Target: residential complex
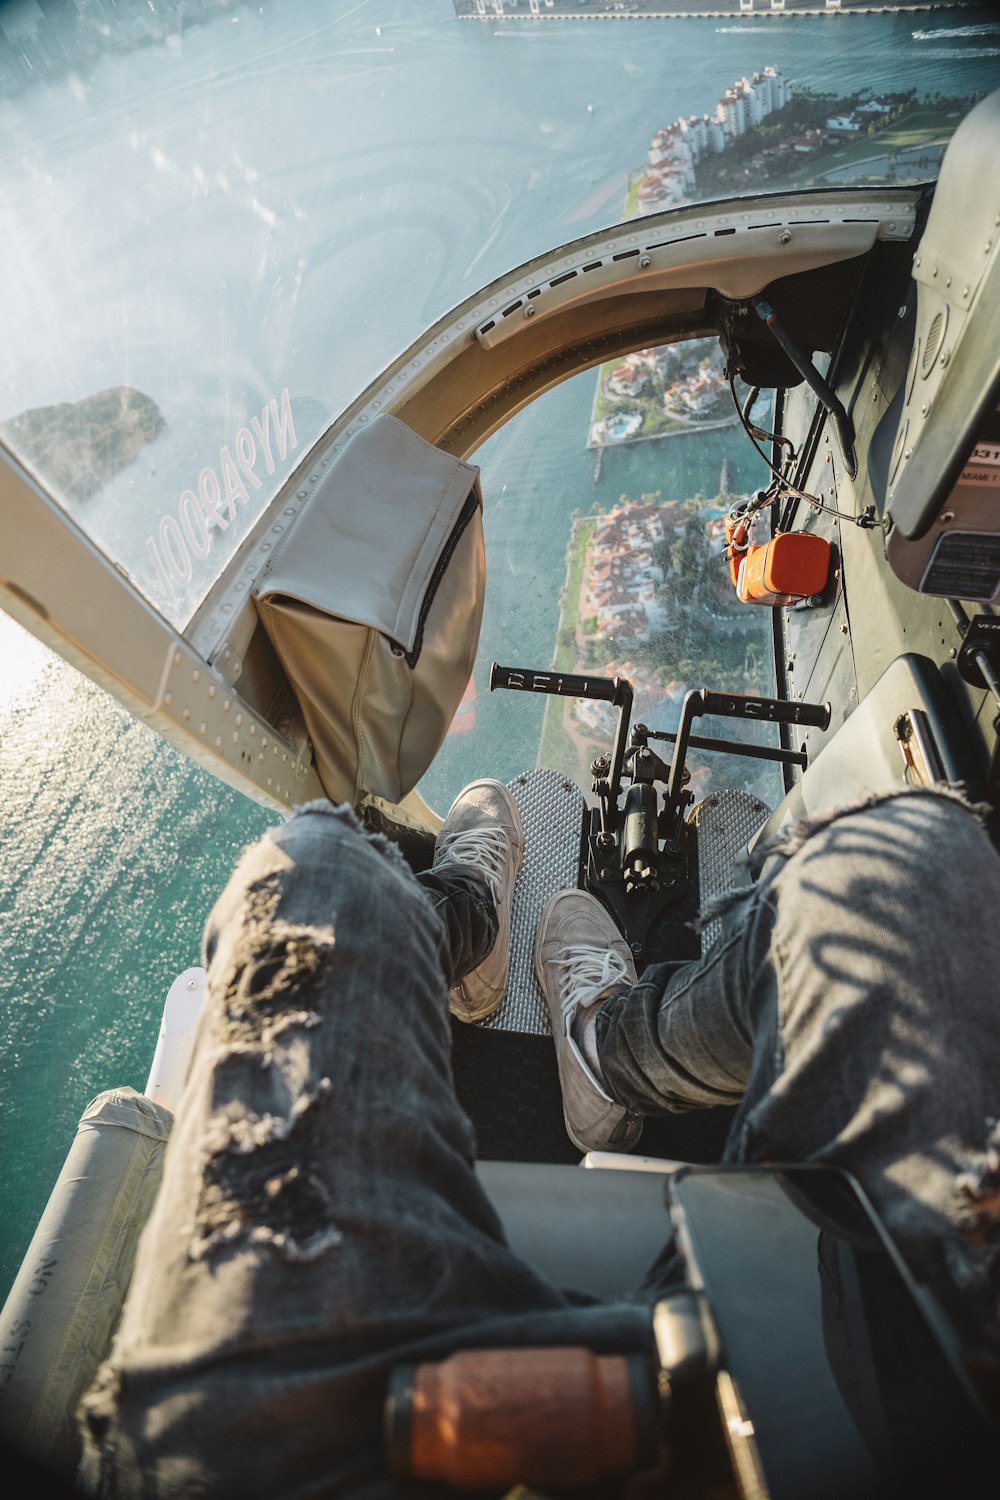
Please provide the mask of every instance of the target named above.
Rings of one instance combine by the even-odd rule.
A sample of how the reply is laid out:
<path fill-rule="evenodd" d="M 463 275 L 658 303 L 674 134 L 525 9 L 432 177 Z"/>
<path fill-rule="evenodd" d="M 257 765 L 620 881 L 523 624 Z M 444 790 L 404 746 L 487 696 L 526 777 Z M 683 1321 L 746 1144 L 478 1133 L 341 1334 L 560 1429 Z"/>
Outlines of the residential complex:
<path fill-rule="evenodd" d="M 641 439 L 672 436 L 730 424 L 736 418 L 724 374 L 724 359 L 718 340 L 702 339 L 678 345 L 634 351 L 619 361 L 606 362 L 600 369 L 588 434 L 588 447 L 597 448 Z"/>
<path fill-rule="evenodd" d="M 738 80 L 722 94 L 712 114 L 681 117 L 654 133 L 647 154 L 648 169 L 638 191 L 639 206 L 646 213 L 687 205 L 696 195 L 696 164 L 705 156 L 722 154 L 736 139 L 784 106 L 791 94 L 791 86 L 775 66 L 768 67 Z"/>
<path fill-rule="evenodd" d="M 657 586 L 664 582 L 664 569 L 655 561 L 653 549 L 665 539 L 665 507 L 659 503 L 625 501 L 601 517 L 590 539 L 581 605 L 584 618 L 593 619 L 595 629 L 591 633 L 600 637 L 647 637 L 652 631 L 669 628 L 666 613 L 657 599 Z"/>
<path fill-rule="evenodd" d="M 644 645 L 654 636 L 675 635 L 679 654 L 685 653 L 685 642 L 721 631 L 739 641 L 756 628 L 753 612 L 735 610 L 722 557 L 724 541 L 724 507 L 721 501 L 662 500 L 658 492 L 633 499 L 623 495 L 616 506 L 595 518 L 577 518 L 568 549 L 568 577 L 572 572 L 570 560 L 585 534 L 579 592 L 564 598 L 561 623 L 573 622 L 576 646 L 573 670 L 627 677 L 633 686 L 636 715 L 644 717 L 683 694 L 683 686 L 668 668 L 651 662 Z M 616 712 L 609 704 L 580 698 L 558 710 L 568 728 L 593 737 L 606 737 L 613 732 Z M 742 663 L 744 646 L 734 647 Z"/>

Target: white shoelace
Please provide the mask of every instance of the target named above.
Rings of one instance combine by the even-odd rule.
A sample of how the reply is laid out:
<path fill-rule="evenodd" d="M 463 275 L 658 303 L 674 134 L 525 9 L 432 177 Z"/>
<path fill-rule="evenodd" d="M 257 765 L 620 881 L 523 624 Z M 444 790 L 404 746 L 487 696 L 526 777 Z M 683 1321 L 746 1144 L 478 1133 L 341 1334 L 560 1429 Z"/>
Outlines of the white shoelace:
<path fill-rule="evenodd" d="M 578 1009 L 592 1004 L 608 990 L 620 983 L 629 982 L 630 976 L 626 962 L 622 955 L 611 948 L 603 949 L 587 946 L 573 946 L 566 949 L 562 957 L 555 960 L 556 965 L 566 973 L 561 990 L 560 1001 L 563 1018 L 571 1022 Z"/>
<path fill-rule="evenodd" d="M 489 882 L 494 901 L 498 900 L 508 857 L 510 852 L 510 841 L 503 829 L 495 827 L 480 827 L 460 831 L 446 836 L 439 841 L 435 854 L 434 865 L 450 861 L 472 866 L 480 870 Z"/>

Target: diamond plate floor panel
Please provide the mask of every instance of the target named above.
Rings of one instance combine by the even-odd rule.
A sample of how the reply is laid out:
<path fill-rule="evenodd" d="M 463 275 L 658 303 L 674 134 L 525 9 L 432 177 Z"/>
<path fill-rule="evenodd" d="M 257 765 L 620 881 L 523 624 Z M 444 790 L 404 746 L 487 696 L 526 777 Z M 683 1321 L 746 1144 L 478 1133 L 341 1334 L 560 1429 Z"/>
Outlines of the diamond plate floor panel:
<path fill-rule="evenodd" d="M 734 862 L 747 846 L 749 840 L 770 814 L 771 809 L 757 797 L 740 790 L 726 789 L 709 795 L 692 809 L 688 820 L 697 830 L 700 907 L 704 909 L 707 902 L 724 894 L 733 884 Z M 702 928 L 702 954 L 706 954 L 718 939 L 722 922 L 716 919 Z"/>
<path fill-rule="evenodd" d="M 533 955 L 536 930 L 544 907 L 554 892 L 578 885 L 584 799 L 578 786 L 552 770 L 534 770 L 515 777 L 508 785 L 520 812 L 525 834 L 525 854 L 515 887 L 512 906 L 510 972 L 507 994 L 498 1011 L 480 1025 L 485 1029 L 540 1035 L 550 1035 L 548 1014 L 534 972 Z"/>
<path fill-rule="evenodd" d="M 534 937 L 542 909 L 554 891 L 578 884 L 581 830 L 585 803 L 580 789 L 553 771 L 527 771 L 508 784 L 525 825 L 525 856 L 513 897 L 510 977 L 507 996 L 494 1017 L 473 1026 L 452 1018 L 453 1064 L 456 1093 L 476 1129 L 478 1157 L 488 1160 L 574 1162 L 581 1156 L 564 1129 L 559 1082 L 547 1013 L 533 970 Z M 770 811 L 760 800 L 742 792 L 724 791 L 707 796 L 690 814 L 698 831 L 700 901 L 722 894 L 732 882 L 734 860 Z M 648 1119 L 635 1153 L 696 1162 L 718 1162 L 734 1110 L 716 1107 Z M 705 952 L 718 934 L 717 922 L 702 937 Z"/>

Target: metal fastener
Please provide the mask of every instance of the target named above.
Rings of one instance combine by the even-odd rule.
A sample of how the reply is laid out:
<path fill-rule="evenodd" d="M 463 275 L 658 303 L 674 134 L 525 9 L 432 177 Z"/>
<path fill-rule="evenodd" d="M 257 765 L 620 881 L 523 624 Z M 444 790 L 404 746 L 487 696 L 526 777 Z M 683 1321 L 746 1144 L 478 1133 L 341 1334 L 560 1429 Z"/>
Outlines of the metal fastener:
<path fill-rule="evenodd" d="M 779 236 L 779 244 L 786 245 L 791 241 L 792 235 L 790 230 L 786 228 Z"/>
<path fill-rule="evenodd" d="M 651 256 L 644 254 L 639 257 L 639 267 L 646 270 L 651 264 Z"/>

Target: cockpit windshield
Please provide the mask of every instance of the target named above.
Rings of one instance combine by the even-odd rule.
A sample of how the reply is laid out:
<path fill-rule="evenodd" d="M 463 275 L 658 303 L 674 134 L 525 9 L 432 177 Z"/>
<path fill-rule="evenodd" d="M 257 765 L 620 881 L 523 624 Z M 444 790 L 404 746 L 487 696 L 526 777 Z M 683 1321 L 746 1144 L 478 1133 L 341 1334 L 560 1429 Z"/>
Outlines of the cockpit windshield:
<path fill-rule="evenodd" d="M 283 481 L 344 405 L 428 324 L 492 277 L 545 248 L 621 219 L 700 200 L 819 184 L 920 181 L 933 177 L 945 143 L 972 99 L 988 87 L 1000 31 L 977 13 L 829 15 L 817 31 L 754 0 L 724 17 L 650 18 L 656 7 L 563 0 L 282 0 L 152 0 L 142 8 L 103 3 L 50 7 L 14 0 L 0 10 L 0 120 L 4 145 L 0 232 L 5 354 L 0 377 L 0 437 L 170 622 L 183 626 Z M 596 418 L 609 442 L 654 435 L 648 415 L 634 434 L 629 409 L 607 410 L 601 397 Z M 715 454 L 685 491 L 713 493 L 721 462 Z"/>

